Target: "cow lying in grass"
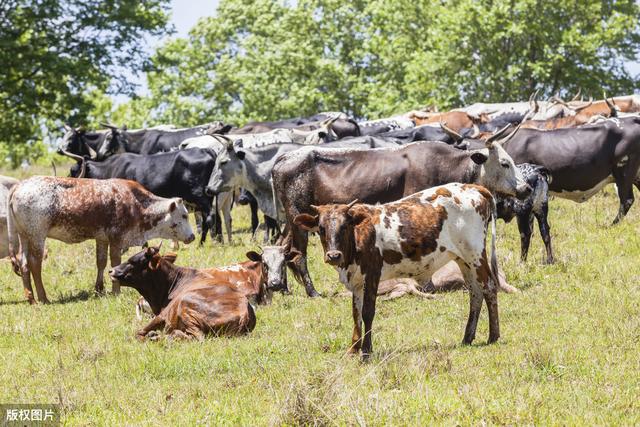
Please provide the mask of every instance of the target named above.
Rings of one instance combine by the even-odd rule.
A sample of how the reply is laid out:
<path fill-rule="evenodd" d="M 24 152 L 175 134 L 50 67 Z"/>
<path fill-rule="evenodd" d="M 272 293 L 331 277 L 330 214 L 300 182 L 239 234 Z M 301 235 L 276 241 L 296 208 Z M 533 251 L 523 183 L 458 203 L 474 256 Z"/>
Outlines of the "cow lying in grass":
<path fill-rule="evenodd" d="M 208 334 L 219 336 L 234 336 L 250 332 L 254 329 L 256 322 L 255 312 L 244 293 L 234 285 L 218 282 L 203 271 L 191 268 L 174 266 L 175 254 L 160 256 L 159 247 L 149 247 L 133 256 L 126 262 L 114 268 L 109 275 L 124 286 L 133 287 L 142 295 L 148 303 L 155 316 L 147 326 L 137 332 L 137 338 L 141 340 L 156 336 L 155 330 L 162 329 L 168 337 L 180 339 L 202 339 Z"/>
<path fill-rule="evenodd" d="M 187 211 L 181 198 L 169 199 L 156 196 L 136 182 L 118 179 L 100 180 L 46 177 L 32 177 L 14 186 L 8 196 L 8 216 L 9 254 L 15 269 L 21 272 L 26 299 L 31 303 L 35 303 L 30 279 L 33 275 L 39 302 L 48 303 L 41 275 L 42 263 L 46 238 L 53 238 L 68 243 L 78 243 L 91 239 L 96 239 L 96 258 L 98 271 L 95 288 L 98 293 L 104 292 L 103 274 L 109 253 L 112 267 L 120 264 L 121 253 L 130 247 L 141 245 L 152 238 L 163 238 L 191 242 L 195 237 L 187 218 Z M 18 260 L 18 249 L 14 244 L 18 235 L 22 259 Z M 113 293 L 119 293 L 119 285 L 113 282 Z"/>
<path fill-rule="evenodd" d="M 362 351 L 363 358 L 367 360 L 372 350 L 372 326 L 379 281 L 409 277 L 425 282 L 441 267 L 451 260 L 455 260 L 462 272 L 470 292 L 471 305 L 463 342 L 469 345 L 474 339 L 483 297 L 489 309 L 489 343 L 494 342 L 500 337 L 497 298 L 497 263 L 495 249 L 495 204 L 490 192 L 481 186 L 455 183 L 428 189 L 397 201 L 381 205 L 349 204 L 336 204 L 313 207 L 318 215 L 300 214 L 295 217 L 295 223 L 307 231 L 318 231 L 325 254 L 325 261 L 335 267 L 343 284 L 353 293 L 352 303 L 354 327 L 350 352 Z M 487 257 L 485 241 L 488 223 L 492 220 L 492 254 L 490 267 Z M 361 326 L 363 320 L 365 330 L 363 336 Z"/>
<path fill-rule="evenodd" d="M 261 305 L 270 303 L 274 291 L 287 289 L 287 263 L 296 253 L 286 254 L 285 246 L 267 246 L 262 248 L 262 254 L 252 251 L 247 252 L 247 261 L 228 266 L 205 269 L 199 269 L 198 271 L 214 279 L 215 283 L 234 286 L 244 294 L 251 304 Z M 141 296 L 136 305 L 136 315 L 138 319 L 142 319 L 142 313 L 153 313 L 147 301 Z M 166 254 L 165 259 L 172 263 L 175 259 Z"/>

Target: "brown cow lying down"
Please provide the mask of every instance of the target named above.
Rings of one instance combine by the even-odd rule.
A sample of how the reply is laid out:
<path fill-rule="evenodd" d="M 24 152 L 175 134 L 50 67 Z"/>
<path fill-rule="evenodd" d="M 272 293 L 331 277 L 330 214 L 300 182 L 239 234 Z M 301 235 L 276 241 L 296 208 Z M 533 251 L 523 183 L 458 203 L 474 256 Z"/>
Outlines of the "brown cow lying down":
<path fill-rule="evenodd" d="M 264 246 L 261 254 L 251 250 L 246 254 L 249 260 L 229 266 L 206 269 L 199 269 L 198 271 L 211 277 L 218 284 L 225 284 L 235 286 L 247 297 L 251 304 L 270 304 L 273 291 L 287 289 L 287 274 L 286 270 L 287 262 L 298 253 L 292 252 L 287 254 L 285 246 Z M 152 313 L 151 307 L 142 296 L 136 304 L 136 315 L 138 319 L 142 319 L 142 313 Z"/>
<path fill-rule="evenodd" d="M 424 190 L 395 202 L 380 205 L 354 204 L 335 204 L 316 207 L 317 215 L 300 214 L 295 217 L 295 223 L 309 231 L 318 232 L 325 254 L 325 261 L 338 270 L 340 281 L 353 293 L 352 310 L 354 325 L 350 352 L 362 351 L 363 359 L 367 359 L 372 352 L 372 329 L 378 288 L 381 281 L 397 278 L 411 277 L 419 281 L 427 280 L 440 268 L 452 260 L 457 263 L 470 290 L 470 310 L 463 341 L 467 345 L 474 340 L 479 316 L 484 300 L 489 310 L 489 344 L 499 339 L 497 260 L 495 248 L 495 228 L 496 208 L 492 195 L 486 188 L 476 185 L 455 183 Z M 490 220 L 492 224 L 492 255 L 489 263 L 486 247 L 487 228 Z"/>
<path fill-rule="evenodd" d="M 215 279 L 197 269 L 174 266 L 175 254 L 160 255 L 158 247 L 149 247 L 133 256 L 126 262 L 114 268 L 110 273 L 112 279 L 119 281 L 123 286 L 133 287 L 145 298 L 155 315 L 149 324 L 136 333 L 139 340 L 158 336 L 154 331 L 162 328 L 168 337 L 182 339 L 202 339 L 208 334 L 219 336 L 234 336 L 248 333 L 254 329 L 256 322 L 255 313 L 246 296 L 233 285 L 217 283 Z"/>
<path fill-rule="evenodd" d="M 33 275 L 39 302 L 48 303 L 41 275 L 42 263 L 46 238 L 52 238 L 68 243 L 78 243 L 91 239 L 96 239 L 97 276 L 95 288 L 98 293 L 104 290 L 103 275 L 109 253 L 112 267 L 121 263 L 121 252 L 131 247 L 141 245 L 152 238 L 163 238 L 191 242 L 195 237 L 188 221 L 187 211 L 181 198 L 168 199 L 156 196 L 137 183 L 129 180 L 115 179 L 102 180 L 48 177 L 36 176 L 21 182 L 12 188 L 8 196 L 8 210 L 7 219 L 9 242 L 9 254 L 13 264 L 21 273 L 26 298 L 31 304 L 35 303 L 31 282 Z M 14 245 L 18 236 L 22 258 L 18 260 L 18 248 Z M 113 293 L 119 293 L 119 284 L 113 283 Z"/>

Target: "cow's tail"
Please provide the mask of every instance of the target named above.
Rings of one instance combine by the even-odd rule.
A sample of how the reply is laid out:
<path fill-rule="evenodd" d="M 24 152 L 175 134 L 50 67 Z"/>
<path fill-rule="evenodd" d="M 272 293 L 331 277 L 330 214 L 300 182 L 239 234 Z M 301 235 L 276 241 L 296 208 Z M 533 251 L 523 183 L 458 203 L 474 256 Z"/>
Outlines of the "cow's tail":
<path fill-rule="evenodd" d="M 21 252 L 21 243 L 19 235 L 16 228 L 15 219 L 15 215 L 12 201 L 14 193 L 18 185 L 14 185 L 9 191 L 7 199 L 7 215 L 8 247 L 9 255 L 14 272 L 21 277 L 21 263 L 18 256 Z"/>
<path fill-rule="evenodd" d="M 500 275 L 497 258 L 496 241 L 496 237 L 497 233 L 496 230 L 497 210 L 495 198 L 491 196 L 491 204 L 492 208 L 491 217 L 491 248 L 490 271 L 491 280 L 493 281 L 495 286 L 500 290 L 507 293 L 513 293 L 518 292 L 518 289 L 508 284 Z"/>

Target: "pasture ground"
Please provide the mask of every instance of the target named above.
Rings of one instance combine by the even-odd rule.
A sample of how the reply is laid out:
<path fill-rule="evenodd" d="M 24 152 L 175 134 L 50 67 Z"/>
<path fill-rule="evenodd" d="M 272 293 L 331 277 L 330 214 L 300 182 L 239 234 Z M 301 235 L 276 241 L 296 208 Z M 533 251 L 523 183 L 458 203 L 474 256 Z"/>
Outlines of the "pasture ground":
<path fill-rule="evenodd" d="M 640 423 L 640 238 L 640 206 L 636 203 L 626 220 L 616 228 L 609 225 L 617 210 L 617 198 L 611 188 L 582 205 L 558 199 L 552 200 L 550 218 L 557 264 L 542 266 L 543 246 L 536 230 L 528 263 L 520 264 L 517 225 L 499 222 L 498 256 L 509 282 L 522 290 L 520 294 L 498 296 L 502 337 L 497 344 L 487 346 L 488 329 L 486 307 L 481 316 L 476 342 L 471 346 L 460 346 L 469 305 L 467 293 L 454 292 L 433 301 L 411 297 L 379 303 L 374 326 L 374 355 L 369 365 L 345 355 L 352 329 L 350 300 L 335 295 L 343 290 L 333 269 L 323 263 L 318 239 L 313 237 L 310 258 L 311 275 L 325 298 L 307 299 L 301 286 L 290 278 L 293 296 L 275 295 L 272 305 L 258 308 L 258 325 L 249 336 L 232 339 L 208 339 L 203 342 L 136 342 L 134 334 L 144 323 L 135 319 L 134 303 L 139 294 L 125 287 L 120 297 L 94 295 L 95 259 L 93 242 L 72 246 L 49 240 L 43 276 L 52 305 L 30 307 L 24 300 L 21 283 L 6 260 L 0 263 L 0 403 L 61 403 L 64 425 L 232 425 L 309 424 L 334 425 L 437 424 L 636 425 Z M 235 244 L 182 245 L 176 263 L 201 268 L 244 261 L 246 251 L 257 247 L 248 236 L 248 207 L 234 210 Z M 15 176 L 36 172 L 4 171 Z"/>

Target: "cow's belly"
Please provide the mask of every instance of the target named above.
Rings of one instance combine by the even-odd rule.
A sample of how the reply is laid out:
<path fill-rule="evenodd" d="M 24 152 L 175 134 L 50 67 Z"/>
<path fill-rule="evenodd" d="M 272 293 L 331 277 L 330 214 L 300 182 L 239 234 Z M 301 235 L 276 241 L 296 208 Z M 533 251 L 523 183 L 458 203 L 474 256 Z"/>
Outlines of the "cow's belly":
<path fill-rule="evenodd" d="M 405 258 L 400 263 L 394 264 L 383 263 L 381 274 L 380 281 L 403 278 L 412 278 L 419 282 L 425 281 L 429 280 L 434 273 L 452 259 L 448 252 L 443 252 L 437 251 L 422 257 L 419 261 L 415 261 Z"/>
<path fill-rule="evenodd" d="M 47 237 L 55 239 L 70 244 L 79 243 L 91 239 L 106 240 L 106 234 L 102 231 L 98 229 L 90 229 L 60 226 L 50 227 L 47 233 Z"/>
<path fill-rule="evenodd" d="M 552 195 L 570 200 L 580 203 L 585 202 L 599 192 L 607 185 L 616 182 L 612 176 L 609 176 L 603 180 L 590 189 L 584 190 L 574 190 L 550 191 Z"/>

